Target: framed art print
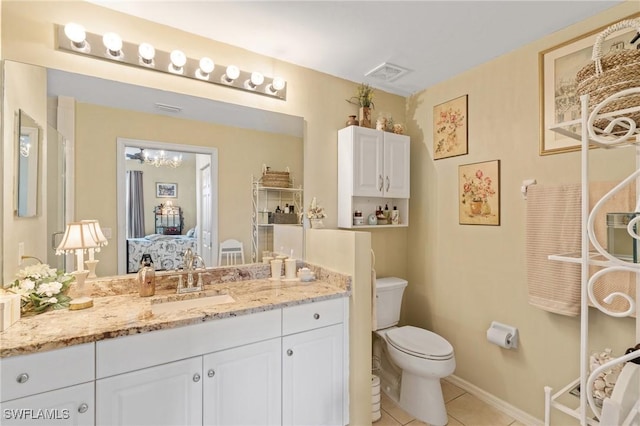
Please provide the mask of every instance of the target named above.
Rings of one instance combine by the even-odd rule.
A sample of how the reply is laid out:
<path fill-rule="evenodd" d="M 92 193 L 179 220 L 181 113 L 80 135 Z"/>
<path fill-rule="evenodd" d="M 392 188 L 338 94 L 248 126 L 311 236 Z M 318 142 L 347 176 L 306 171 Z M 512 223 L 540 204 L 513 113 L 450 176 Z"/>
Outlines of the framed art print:
<path fill-rule="evenodd" d="M 156 183 L 156 198 L 177 198 L 177 183 Z"/>
<path fill-rule="evenodd" d="M 433 113 L 433 156 L 435 160 L 468 154 L 468 96 L 464 95 L 439 105 L 434 106 Z"/>
<path fill-rule="evenodd" d="M 461 165 L 459 167 L 459 183 L 458 187 L 459 211 L 459 223 L 467 225 L 500 225 L 500 159 L 491 161 Z"/>
<path fill-rule="evenodd" d="M 539 155 L 546 155 L 579 150 L 580 146 L 580 99 L 576 92 L 577 86 L 576 75 L 583 67 L 594 63 L 591 58 L 594 44 L 597 36 L 610 25 L 607 25 L 539 53 L 540 128 Z M 630 42 L 634 29 L 628 29 L 615 32 L 605 39 L 602 45 L 604 55 L 613 50 L 635 48 Z M 554 126 L 574 121 L 561 127 L 578 136 L 577 140 L 550 129 Z M 639 13 L 626 18 L 631 19 L 640 17 Z"/>

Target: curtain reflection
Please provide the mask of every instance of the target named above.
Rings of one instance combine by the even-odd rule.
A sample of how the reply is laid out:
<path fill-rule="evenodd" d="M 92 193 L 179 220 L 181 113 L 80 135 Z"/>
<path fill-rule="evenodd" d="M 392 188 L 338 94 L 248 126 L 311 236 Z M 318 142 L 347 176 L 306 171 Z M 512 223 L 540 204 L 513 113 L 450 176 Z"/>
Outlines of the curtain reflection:
<path fill-rule="evenodd" d="M 140 238 L 145 236 L 144 211 L 143 176 L 143 171 L 127 171 L 126 180 L 127 193 L 126 198 L 127 226 L 127 238 Z"/>

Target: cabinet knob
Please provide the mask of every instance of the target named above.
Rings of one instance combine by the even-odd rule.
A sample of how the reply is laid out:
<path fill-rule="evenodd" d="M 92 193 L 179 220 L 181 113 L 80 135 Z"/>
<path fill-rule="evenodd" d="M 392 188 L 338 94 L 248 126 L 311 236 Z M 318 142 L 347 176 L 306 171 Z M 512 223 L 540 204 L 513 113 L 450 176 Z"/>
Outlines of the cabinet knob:
<path fill-rule="evenodd" d="M 313 318 L 317 320 L 321 317 L 320 316 L 318 313 L 314 313 L 313 317 L 315 317 Z"/>
<path fill-rule="evenodd" d="M 89 407 L 87 403 L 82 403 L 78 408 L 78 412 L 82 414 L 83 413 L 87 412 Z"/>
<path fill-rule="evenodd" d="M 292 349 L 288 349 L 287 351 L 287 355 L 290 356 L 294 355 L 293 354 L 293 353 Z"/>
<path fill-rule="evenodd" d="M 29 375 L 27 373 L 23 373 L 18 376 L 17 375 L 16 381 L 21 384 L 22 384 L 26 383 L 29 379 Z"/>
<path fill-rule="evenodd" d="M 212 369 L 209 369 L 207 375 L 208 373 L 208 377 L 214 377 L 215 373 L 216 372 Z"/>
<path fill-rule="evenodd" d="M 193 377 L 193 381 L 196 382 L 198 382 L 199 381 L 201 377 L 200 374 L 196 373 L 195 373 Z"/>

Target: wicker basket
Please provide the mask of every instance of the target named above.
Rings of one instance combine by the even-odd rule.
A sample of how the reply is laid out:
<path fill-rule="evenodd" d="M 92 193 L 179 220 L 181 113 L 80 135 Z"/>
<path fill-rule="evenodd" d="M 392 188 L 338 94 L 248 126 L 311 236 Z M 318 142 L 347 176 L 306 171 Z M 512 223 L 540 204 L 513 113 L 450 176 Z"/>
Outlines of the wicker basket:
<path fill-rule="evenodd" d="M 290 173 L 288 170 L 286 171 L 272 171 L 267 167 L 263 166 L 263 174 L 260 180 L 261 184 L 266 187 L 287 188 L 291 188 Z"/>
<path fill-rule="evenodd" d="M 640 86 L 640 50 L 633 47 L 612 52 L 602 55 L 602 44 L 607 36 L 617 31 L 628 28 L 634 28 L 640 35 L 640 19 L 621 21 L 610 26 L 597 36 L 593 49 L 592 58 L 593 62 L 582 68 L 576 75 L 577 85 L 576 91 L 578 95 L 589 94 L 589 110 L 593 111 L 594 107 L 610 96 L 623 90 Z M 626 96 L 618 97 L 610 102 L 599 110 L 600 114 L 632 107 L 640 105 L 640 92 Z M 611 121 L 607 119 L 594 120 L 594 127 L 604 130 Z M 636 123 L 640 123 L 640 112 L 635 112 L 626 116 L 633 119 Z M 625 130 L 616 125 L 611 131 L 616 132 Z"/>

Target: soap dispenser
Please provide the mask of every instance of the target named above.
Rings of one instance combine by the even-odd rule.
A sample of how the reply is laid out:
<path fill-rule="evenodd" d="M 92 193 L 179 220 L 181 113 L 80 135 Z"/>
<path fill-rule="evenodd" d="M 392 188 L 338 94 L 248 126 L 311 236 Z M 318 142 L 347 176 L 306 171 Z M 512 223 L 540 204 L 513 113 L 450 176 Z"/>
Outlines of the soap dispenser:
<path fill-rule="evenodd" d="M 141 261 L 140 268 L 138 272 L 138 276 L 139 296 L 144 297 L 153 296 L 155 293 L 155 270 L 153 266 L 153 263 L 149 254 L 145 254 Z"/>

